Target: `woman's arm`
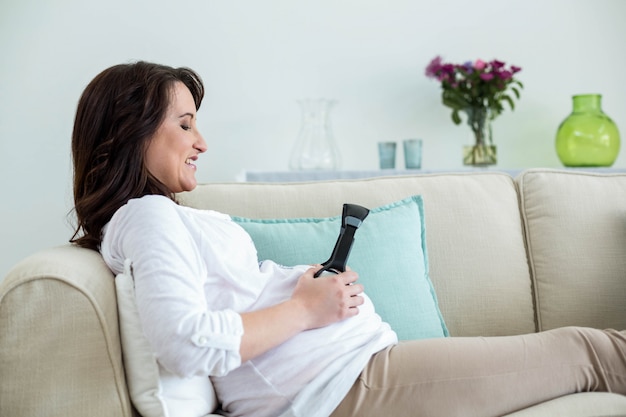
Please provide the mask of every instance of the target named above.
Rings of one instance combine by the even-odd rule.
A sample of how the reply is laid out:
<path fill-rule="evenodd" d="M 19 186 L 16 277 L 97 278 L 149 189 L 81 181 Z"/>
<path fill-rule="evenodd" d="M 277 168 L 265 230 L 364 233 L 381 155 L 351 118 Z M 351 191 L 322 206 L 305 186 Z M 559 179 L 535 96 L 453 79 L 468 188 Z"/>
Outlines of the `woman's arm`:
<path fill-rule="evenodd" d="M 358 277 L 355 272 L 350 271 L 335 275 L 323 276 L 317 279 L 312 276 L 322 266 L 316 266 L 308 270 L 300 277 L 292 296 L 290 300 L 262 310 L 241 314 L 244 330 L 241 343 L 240 352 L 242 363 L 253 358 L 284 342 L 302 331 L 322 327 L 358 314 L 358 306 L 364 303 L 363 297 L 357 295 L 363 292 L 363 286 L 355 283 Z"/>

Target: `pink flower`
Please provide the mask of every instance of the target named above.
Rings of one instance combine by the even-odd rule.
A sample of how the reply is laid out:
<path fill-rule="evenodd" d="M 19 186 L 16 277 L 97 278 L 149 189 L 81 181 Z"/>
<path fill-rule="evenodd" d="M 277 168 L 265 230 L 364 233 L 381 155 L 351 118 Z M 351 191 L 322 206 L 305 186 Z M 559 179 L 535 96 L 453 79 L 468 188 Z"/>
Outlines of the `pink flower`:
<path fill-rule="evenodd" d="M 487 64 L 483 61 L 479 59 L 477 59 L 474 64 L 474 68 L 479 71 L 485 69 L 485 68 Z"/>
<path fill-rule="evenodd" d="M 485 81 L 489 81 L 493 79 L 494 78 L 494 74 L 492 73 L 482 73 L 481 75 L 480 73 L 480 78 Z"/>

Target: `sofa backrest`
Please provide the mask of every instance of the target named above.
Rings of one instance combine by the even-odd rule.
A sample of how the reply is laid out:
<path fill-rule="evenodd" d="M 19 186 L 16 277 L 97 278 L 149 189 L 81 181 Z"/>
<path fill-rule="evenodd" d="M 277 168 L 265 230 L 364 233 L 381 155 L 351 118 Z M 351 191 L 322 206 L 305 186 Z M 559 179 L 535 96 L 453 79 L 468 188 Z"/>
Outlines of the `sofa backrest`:
<path fill-rule="evenodd" d="M 572 170 L 554 170 L 537 169 L 524 172 L 515 179 L 519 185 L 520 201 L 529 252 L 529 260 L 535 292 L 539 330 L 543 330 L 572 325 L 606 328 L 626 329 L 626 173 L 605 174 Z"/>
<path fill-rule="evenodd" d="M 203 184 L 191 193 L 181 196 L 181 203 L 201 209 L 211 209 L 234 215 L 256 218 L 319 217 L 340 215 L 343 203 L 353 203 L 372 208 L 399 200 L 412 195 L 422 195 L 424 199 L 426 226 L 426 241 L 430 263 L 430 275 L 438 297 L 440 307 L 451 335 L 462 336 L 482 335 L 486 336 L 516 334 L 536 331 L 530 277 L 516 187 L 512 176 L 502 173 L 480 172 L 456 174 L 437 174 L 301 183 L 251 183 Z"/>

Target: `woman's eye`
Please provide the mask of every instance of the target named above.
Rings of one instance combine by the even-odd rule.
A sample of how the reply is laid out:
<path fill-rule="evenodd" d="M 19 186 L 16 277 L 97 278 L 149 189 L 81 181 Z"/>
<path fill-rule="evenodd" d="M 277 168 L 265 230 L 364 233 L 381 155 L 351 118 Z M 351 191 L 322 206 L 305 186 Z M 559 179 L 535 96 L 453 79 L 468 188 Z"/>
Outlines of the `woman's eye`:
<path fill-rule="evenodd" d="M 192 128 L 188 125 L 181 125 L 181 128 L 186 131 L 192 130 L 190 129 Z"/>

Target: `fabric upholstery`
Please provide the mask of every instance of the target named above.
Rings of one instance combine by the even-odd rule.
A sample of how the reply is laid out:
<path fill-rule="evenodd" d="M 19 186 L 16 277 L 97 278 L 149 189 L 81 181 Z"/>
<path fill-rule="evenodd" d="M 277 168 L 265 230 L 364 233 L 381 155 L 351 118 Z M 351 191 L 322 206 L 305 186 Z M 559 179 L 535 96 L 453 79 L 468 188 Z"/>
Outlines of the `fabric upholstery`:
<path fill-rule="evenodd" d="M 524 173 L 518 178 L 520 190 L 521 206 L 529 251 L 529 262 L 534 280 L 538 321 L 541 330 L 572 325 L 626 329 L 626 174 L 599 175 L 595 173 L 543 170 L 532 170 Z"/>
<path fill-rule="evenodd" d="M 571 417 L 578 416 L 611 417 L 624 417 L 626 412 L 626 396 L 613 393 L 600 393 L 593 392 L 589 393 L 579 393 L 560 397 L 520 411 L 510 414 L 505 417 Z"/>
<path fill-rule="evenodd" d="M 123 371 L 113 276 L 96 252 L 67 245 L 42 251 L 24 260 L 12 270 L 0 285 L 0 416 L 65 417 L 75 415 L 103 417 L 132 415 Z"/>

